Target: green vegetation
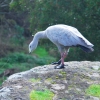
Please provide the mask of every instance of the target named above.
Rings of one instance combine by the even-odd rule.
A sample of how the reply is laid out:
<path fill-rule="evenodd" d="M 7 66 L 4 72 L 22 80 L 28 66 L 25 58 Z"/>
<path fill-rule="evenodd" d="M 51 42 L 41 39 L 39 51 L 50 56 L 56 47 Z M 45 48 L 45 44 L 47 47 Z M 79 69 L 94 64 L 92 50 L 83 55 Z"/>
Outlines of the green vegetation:
<path fill-rule="evenodd" d="M 54 93 L 48 90 L 40 91 L 33 90 L 30 94 L 30 100 L 52 100 L 53 96 L 54 98 Z"/>
<path fill-rule="evenodd" d="M 94 84 L 92 85 L 90 85 L 88 89 L 86 91 L 87 94 L 92 96 L 99 97 L 100 97 L 100 85 Z"/>
<path fill-rule="evenodd" d="M 44 48 L 40 46 L 41 47 L 37 47 L 37 49 L 32 53 L 41 59 L 42 60 L 43 60 L 44 64 L 49 64 L 57 59 L 49 55 L 47 51 L 46 52 L 46 48 L 45 50 Z M 42 65 L 42 62 L 41 63 L 39 59 L 40 65 Z"/>
<path fill-rule="evenodd" d="M 37 65 L 43 65 L 47 63 L 47 61 L 45 61 L 45 57 L 43 60 L 43 58 L 39 58 L 33 55 L 34 56 L 28 55 L 30 54 L 20 53 L 12 53 L 10 54 L 5 57 L 0 59 L 0 67 L 3 68 L 13 68 L 15 65 L 15 67 L 18 66 L 20 67 L 16 67 L 21 69 L 21 66 L 23 71 L 23 67 L 31 68 L 36 66 Z"/>
<path fill-rule="evenodd" d="M 37 47 L 37 48 L 34 52 L 34 54 L 36 54 L 40 57 L 47 57 L 48 56 L 48 52 L 42 47 L 41 49 L 41 47 Z"/>

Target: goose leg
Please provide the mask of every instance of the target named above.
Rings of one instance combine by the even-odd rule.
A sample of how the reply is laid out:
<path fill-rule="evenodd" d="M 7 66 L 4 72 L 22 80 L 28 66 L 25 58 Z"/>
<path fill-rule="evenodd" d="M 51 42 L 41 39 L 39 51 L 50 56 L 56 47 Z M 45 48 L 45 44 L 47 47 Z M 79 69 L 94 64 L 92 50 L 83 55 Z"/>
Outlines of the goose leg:
<path fill-rule="evenodd" d="M 55 69 L 63 69 L 64 67 L 64 60 L 67 55 L 66 53 L 61 53 L 61 63 L 57 66 L 55 66 Z"/>

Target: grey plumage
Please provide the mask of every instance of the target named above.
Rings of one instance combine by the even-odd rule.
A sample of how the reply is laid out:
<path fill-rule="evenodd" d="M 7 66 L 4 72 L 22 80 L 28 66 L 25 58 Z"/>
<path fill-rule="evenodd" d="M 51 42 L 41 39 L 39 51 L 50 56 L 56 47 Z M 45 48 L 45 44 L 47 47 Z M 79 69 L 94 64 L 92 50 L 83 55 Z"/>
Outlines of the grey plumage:
<path fill-rule="evenodd" d="M 71 26 L 66 25 L 62 24 L 57 24 L 59 25 L 54 25 L 47 28 L 46 30 L 38 32 L 34 35 L 34 37 L 32 41 L 29 45 L 29 52 L 31 52 L 36 49 L 36 48 L 38 44 L 39 39 L 42 38 L 47 38 L 57 46 L 59 51 L 61 54 L 61 62 L 64 66 L 63 62 L 64 62 L 65 55 L 67 55 L 70 47 L 75 47 L 75 46 L 79 47 L 86 52 L 91 52 L 95 50 L 91 47 L 95 46 L 87 40 L 77 29 Z"/>
<path fill-rule="evenodd" d="M 59 45 L 66 47 L 69 47 L 81 45 L 87 48 L 90 48 L 90 50 L 93 46 L 93 44 L 92 44 L 85 38 L 84 37 L 76 28 L 66 25 L 54 25 L 56 26 L 52 26 L 46 29 L 46 34 L 47 36 L 54 44 Z"/>
<path fill-rule="evenodd" d="M 81 45 L 78 46 L 84 51 L 88 53 L 92 52 L 93 51 L 95 50 L 92 48 L 87 48 Z"/>

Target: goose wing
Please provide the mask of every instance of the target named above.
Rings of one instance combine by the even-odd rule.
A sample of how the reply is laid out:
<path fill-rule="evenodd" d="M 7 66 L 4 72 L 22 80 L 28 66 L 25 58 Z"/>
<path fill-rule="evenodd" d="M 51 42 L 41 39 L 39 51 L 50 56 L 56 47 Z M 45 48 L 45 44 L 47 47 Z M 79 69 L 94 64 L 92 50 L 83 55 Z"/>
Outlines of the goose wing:
<path fill-rule="evenodd" d="M 56 26 L 52 26 L 47 29 L 47 36 L 53 43 L 58 44 L 65 46 L 74 46 L 81 45 L 87 47 L 93 47 L 93 44 L 90 43 L 77 29 L 73 27 L 65 25 L 54 25 Z"/>

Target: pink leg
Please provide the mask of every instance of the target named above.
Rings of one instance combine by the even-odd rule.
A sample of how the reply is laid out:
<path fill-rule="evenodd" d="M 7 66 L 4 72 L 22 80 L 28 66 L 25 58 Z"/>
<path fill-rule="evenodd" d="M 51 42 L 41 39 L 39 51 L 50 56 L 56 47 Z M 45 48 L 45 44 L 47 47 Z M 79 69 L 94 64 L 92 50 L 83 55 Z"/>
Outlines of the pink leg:
<path fill-rule="evenodd" d="M 65 59 L 67 55 L 66 51 L 65 53 L 61 53 L 61 61 L 64 66 L 64 59 Z"/>
<path fill-rule="evenodd" d="M 64 58 L 66 57 L 67 53 L 65 52 L 66 53 L 61 53 L 61 57 L 60 61 L 61 61 L 60 65 L 56 66 L 55 65 L 55 69 L 60 69 L 64 68 Z"/>

